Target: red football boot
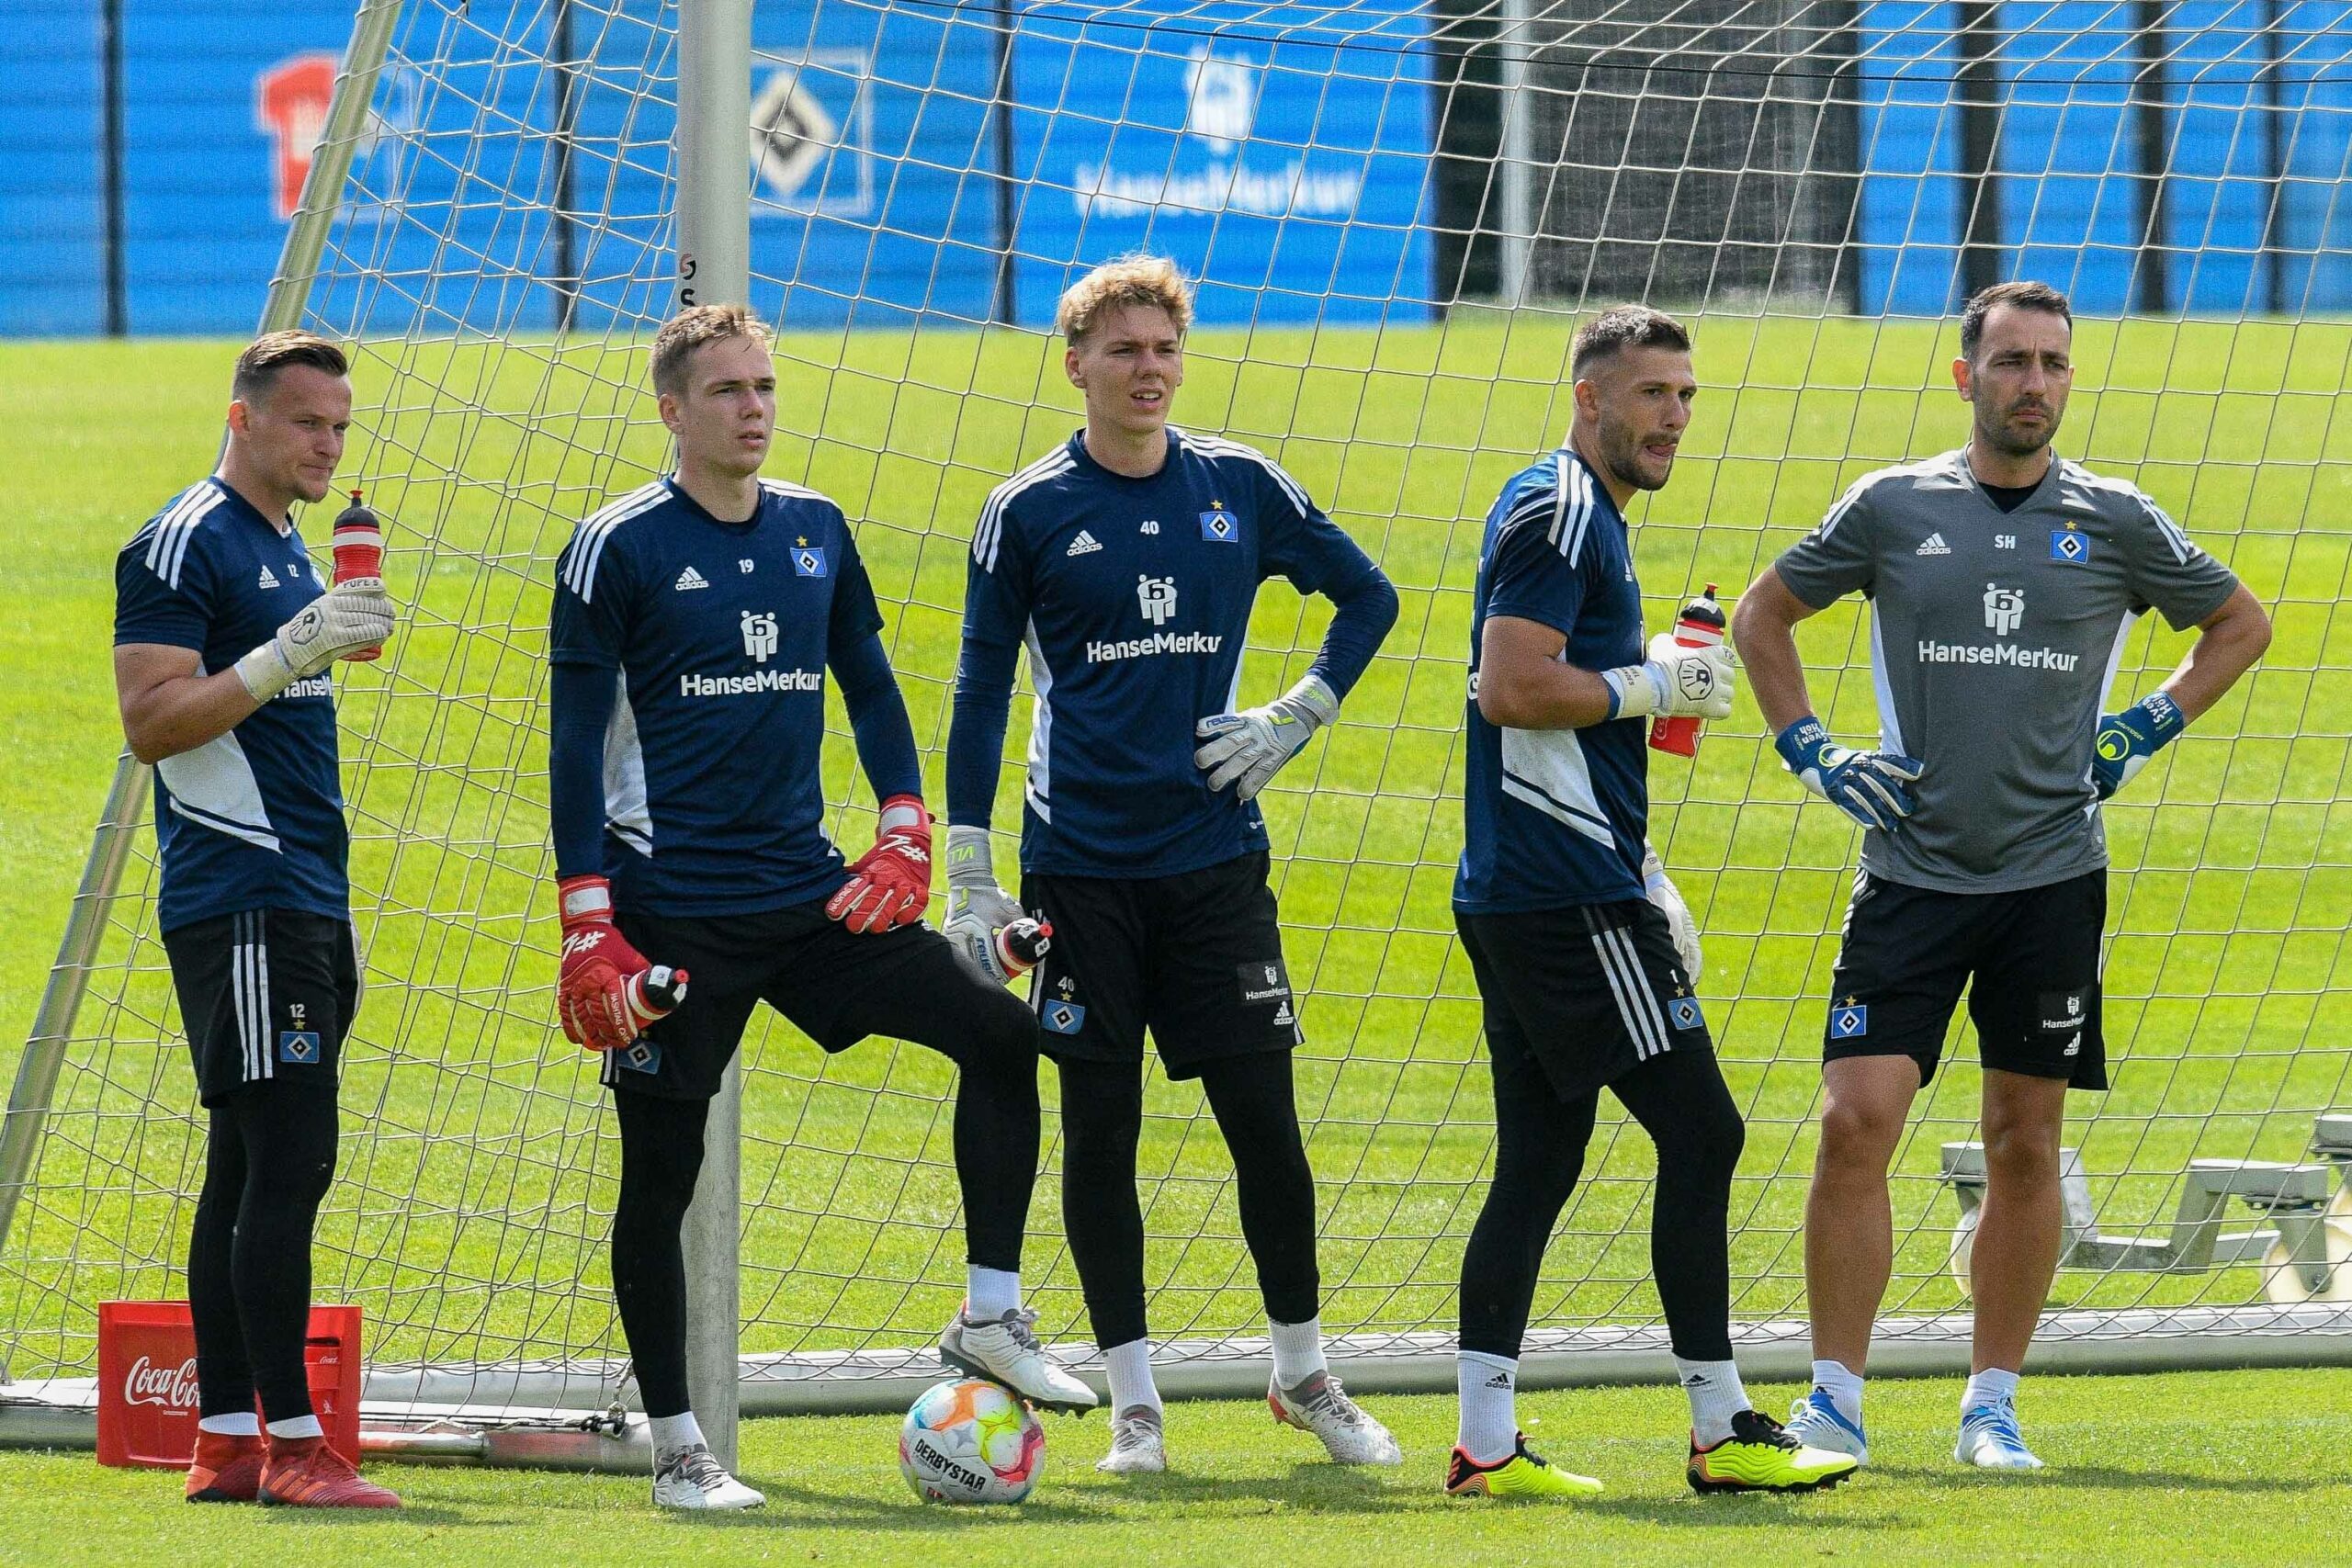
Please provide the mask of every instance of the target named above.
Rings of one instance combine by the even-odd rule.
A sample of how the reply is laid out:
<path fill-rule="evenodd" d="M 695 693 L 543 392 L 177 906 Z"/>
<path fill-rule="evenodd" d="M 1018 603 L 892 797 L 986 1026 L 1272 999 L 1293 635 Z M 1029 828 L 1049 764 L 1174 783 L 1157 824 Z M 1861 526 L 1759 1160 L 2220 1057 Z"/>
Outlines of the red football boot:
<path fill-rule="evenodd" d="M 185 1499 L 201 1503 L 246 1503 L 256 1501 L 265 1459 L 265 1444 L 259 1434 L 221 1434 L 199 1429 L 194 1454 L 186 1480 Z"/>
<path fill-rule="evenodd" d="M 285 1438 L 271 1437 L 258 1487 L 258 1497 L 263 1504 L 314 1507 L 392 1508 L 401 1506 L 401 1499 L 393 1492 L 362 1479 L 349 1461 L 333 1449 L 323 1438 Z"/>

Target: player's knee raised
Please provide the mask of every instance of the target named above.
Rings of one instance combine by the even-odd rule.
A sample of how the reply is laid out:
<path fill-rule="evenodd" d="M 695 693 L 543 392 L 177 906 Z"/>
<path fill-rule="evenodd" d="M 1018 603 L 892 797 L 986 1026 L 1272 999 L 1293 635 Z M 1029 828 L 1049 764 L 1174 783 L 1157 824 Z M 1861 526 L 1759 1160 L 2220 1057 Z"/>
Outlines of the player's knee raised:
<path fill-rule="evenodd" d="M 1039 1030 L 1035 1017 L 1025 1003 L 1010 992 L 989 987 L 983 995 L 984 1005 L 975 1005 L 971 1032 L 974 1048 L 984 1059 L 999 1063 L 1028 1063 L 1033 1070 L 1039 1045 Z"/>

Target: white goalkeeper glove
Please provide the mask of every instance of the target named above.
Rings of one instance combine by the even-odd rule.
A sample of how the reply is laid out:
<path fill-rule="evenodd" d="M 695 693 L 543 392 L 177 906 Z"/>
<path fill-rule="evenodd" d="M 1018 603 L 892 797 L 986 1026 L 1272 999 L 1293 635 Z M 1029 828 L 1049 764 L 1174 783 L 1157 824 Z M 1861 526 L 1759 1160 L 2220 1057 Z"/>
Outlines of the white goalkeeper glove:
<path fill-rule="evenodd" d="M 1020 904 L 998 884 L 993 870 L 989 829 L 981 827 L 950 825 L 946 831 L 948 901 L 943 931 L 953 945 L 958 962 L 976 977 L 999 986 L 1007 985 L 1025 968 L 1000 940 L 1002 932 L 1027 918 Z"/>
<path fill-rule="evenodd" d="M 1214 792 L 1234 784 L 1238 800 L 1251 800 L 1318 728 L 1337 719 L 1340 699 L 1320 677 L 1309 674 L 1283 696 L 1263 707 L 1208 716 L 1196 724 L 1196 765 L 1208 773 L 1208 785 Z"/>
<path fill-rule="evenodd" d="M 1649 641 L 1646 663 L 1603 671 L 1601 677 L 1611 692 L 1611 719 L 1645 716 L 1724 718 L 1731 714 L 1737 681 L 1737 658 L 1728 643 L 1694 648 L 1678 643 L 1670 634 L 1659 633 Z"/>
<path fill-rule="evenodd" d="M 233 668 L 256 702 L 268 702 L 299 680 L 315 675 L 344 656 L 383 645 L 394 632 L 395 610 L 380 579 L 365 577 L 335 584 L 281 626 L 271 638 L 239 660 Z"/>
<path fill-rule="evenodd" d="M 1676 953 L 1694 990 L 1698 986 L 1703 972 L 1703 958 L 1698 928 L 1689 908 L 1677 888 L 1664 872 L 1662 863 L 1655 848 L 1645 843 L 1642 870 L 1645 898 L 1666 915 Z"/>

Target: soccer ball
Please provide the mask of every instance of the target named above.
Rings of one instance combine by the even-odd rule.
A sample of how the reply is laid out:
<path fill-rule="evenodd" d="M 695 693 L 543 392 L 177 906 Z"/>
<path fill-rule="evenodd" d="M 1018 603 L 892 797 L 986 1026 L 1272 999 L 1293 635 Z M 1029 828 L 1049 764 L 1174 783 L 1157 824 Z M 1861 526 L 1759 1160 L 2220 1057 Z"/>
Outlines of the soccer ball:
<path fill-rule="evenodd" d="M 950 1504 L 1012 1504 L 1026 1498 L 1043 1472 L 1046 1432 L 1032 1412 L 1006 1390 L 984 1380 L 942 1382 L 919 1395 L 902 1424 L 899 1440 L 900 1469 L 910 1488 L 922 1500 Z"/>

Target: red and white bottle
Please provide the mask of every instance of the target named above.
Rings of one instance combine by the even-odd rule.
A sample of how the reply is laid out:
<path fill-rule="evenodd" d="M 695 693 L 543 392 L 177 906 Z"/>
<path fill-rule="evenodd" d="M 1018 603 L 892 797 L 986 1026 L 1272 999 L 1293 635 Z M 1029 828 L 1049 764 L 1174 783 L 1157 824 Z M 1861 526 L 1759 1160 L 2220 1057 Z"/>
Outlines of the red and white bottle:
<path fill-rule="evenodd" d="M 335 518 L 333 533 L 333 583 L 339 584 L 361 579 L 381 579 L 383 547 L 382 526 L 377 513 L 363 502 L 361 491 L 356 489 L 350 492 L 350 504 Z M 380 655 L 380 648 L 363 649 L 345 656 L 346 661 L 360 662 L 376 660 Z"/>
<path fill-rule="evenodd" d="M 1051 947 L 1052 928 L 1049 922 L 1024 916 L 998 930 L 993 936 L 996 957 L 1009 978 L 1018 976 L 1035 967 Z"/>
<path fill-rule="evenodd" d="M 1728 620 L 1716 596 L 1717 584 L 1708 583 L 1700 596 L 1686 603 L 1679 613 L 1674 631 L 1674 640 L 1679 646 L 1694 648 L 1718 646 L 1724 642 Z M 1654 718 L 1647 743 L 1654 750 L 1684 757 L 1694 757 L 1702 723 L 1697 716 L 1662 716 Z"/>

